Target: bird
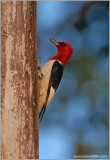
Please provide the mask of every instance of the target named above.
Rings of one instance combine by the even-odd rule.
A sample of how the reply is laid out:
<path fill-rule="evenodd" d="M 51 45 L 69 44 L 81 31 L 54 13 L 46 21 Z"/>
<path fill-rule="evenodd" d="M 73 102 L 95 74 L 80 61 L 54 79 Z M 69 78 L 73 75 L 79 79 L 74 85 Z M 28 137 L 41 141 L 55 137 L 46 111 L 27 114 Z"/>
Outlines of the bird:
<path fill-rule="evenodd" d="M 73 50 L 71 45 L 69 43 L 65 42 L 57 42 L 56 40 L 49 38 L 55 45 L 57 48 L 57 54 L 48 60 L 41 69 L 39 65 L 40 77 L 39 92 L 38 112 L 39 116 L 39 121 L 40 123 L 42 119 L 46 109 L 51 101 L 59 85 L 62 78 L 63 72 L 66 65 L 66 64 L 72 55 Z"/>

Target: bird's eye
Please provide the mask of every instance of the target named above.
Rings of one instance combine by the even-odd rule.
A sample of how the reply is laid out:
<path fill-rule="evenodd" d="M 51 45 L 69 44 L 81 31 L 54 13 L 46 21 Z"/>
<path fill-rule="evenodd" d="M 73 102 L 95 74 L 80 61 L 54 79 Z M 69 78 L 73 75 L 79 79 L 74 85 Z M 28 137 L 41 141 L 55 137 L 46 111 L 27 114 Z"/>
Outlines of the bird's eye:
<path fill-rule="evenodd" d="M 64 44 L 62 45 L 65 47 L 68 45 Z"/>

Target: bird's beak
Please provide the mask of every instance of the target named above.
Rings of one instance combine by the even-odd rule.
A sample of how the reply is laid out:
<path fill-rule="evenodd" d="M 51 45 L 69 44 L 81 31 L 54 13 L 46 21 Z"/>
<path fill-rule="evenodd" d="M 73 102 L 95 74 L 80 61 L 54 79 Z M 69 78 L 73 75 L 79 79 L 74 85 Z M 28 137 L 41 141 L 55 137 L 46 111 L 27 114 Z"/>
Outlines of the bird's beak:
<path fill-rule="evenodd" d="M 49 39 L 57 46 L 61 45 L 56 41 L 50 38 Z"/>

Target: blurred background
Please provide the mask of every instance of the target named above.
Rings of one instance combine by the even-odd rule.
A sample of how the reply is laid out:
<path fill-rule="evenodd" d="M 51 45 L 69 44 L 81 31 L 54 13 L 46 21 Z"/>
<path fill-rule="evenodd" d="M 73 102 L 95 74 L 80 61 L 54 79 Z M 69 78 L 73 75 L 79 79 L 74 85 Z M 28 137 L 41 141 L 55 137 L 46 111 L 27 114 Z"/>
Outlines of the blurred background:
<path fill-rule="evenodd" d="M 59 42 L 62 41 L 70 43 L 73 48 L 73 54 L 71 58 L 68 62 L 64 71 L 63 78 L 55 95 L 44 115 L 43 119 L 40 124 L 39 131 L 39 159 L 70 159 L 77 158 L 74 156 L 81 155 L 93 155 L 95 159 L 100 158 L 104 159 L 108 158 L 109 148 L 109 87 L 109 2 L 105 1 L 96 2 L 88 1 L 76 1 L 37 1 L 37 25 L 38 47 L 38 56 L 40 56 L 42 60 L 41 66 L 43 66 L 47 60 L 56 54 L 57 50 L 55 46 L 49 39 L 49 37 L 54 39 Z"/>

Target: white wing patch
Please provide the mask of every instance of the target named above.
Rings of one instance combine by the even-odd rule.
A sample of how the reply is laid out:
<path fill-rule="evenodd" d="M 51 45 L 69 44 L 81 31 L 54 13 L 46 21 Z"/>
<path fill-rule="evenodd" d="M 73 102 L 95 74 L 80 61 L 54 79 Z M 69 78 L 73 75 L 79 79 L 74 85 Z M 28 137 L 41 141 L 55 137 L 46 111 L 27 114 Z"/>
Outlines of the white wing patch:
<path fill-rule="evenodd" d="M 50 94 L 47 102 L 47 106 L 48 106 L 52 99 L 55 93 L 55 89 L 54 91 L 53 87 L 51 87 L 50 92 Z"/>
<path fill-rule="evenodd" d="M 48 87 L 49 82 L 50 78 L 50 77 L 52 66 L 55 60 L 50 60 L 52 61 L 49 61 L 43 66 L 42 71 L 43 77 L 41 81 L 40 82 L 40 93 L 39 97 L 38 112 L 40 113 L 44 104 L 46 100 L 46 98 Z M 51 86 L 50 93 L 50 94 L 48 98 L 47 105 L 46 105 L 47 107 L 53 97 L 55 92 L 53 88 Z"/>

